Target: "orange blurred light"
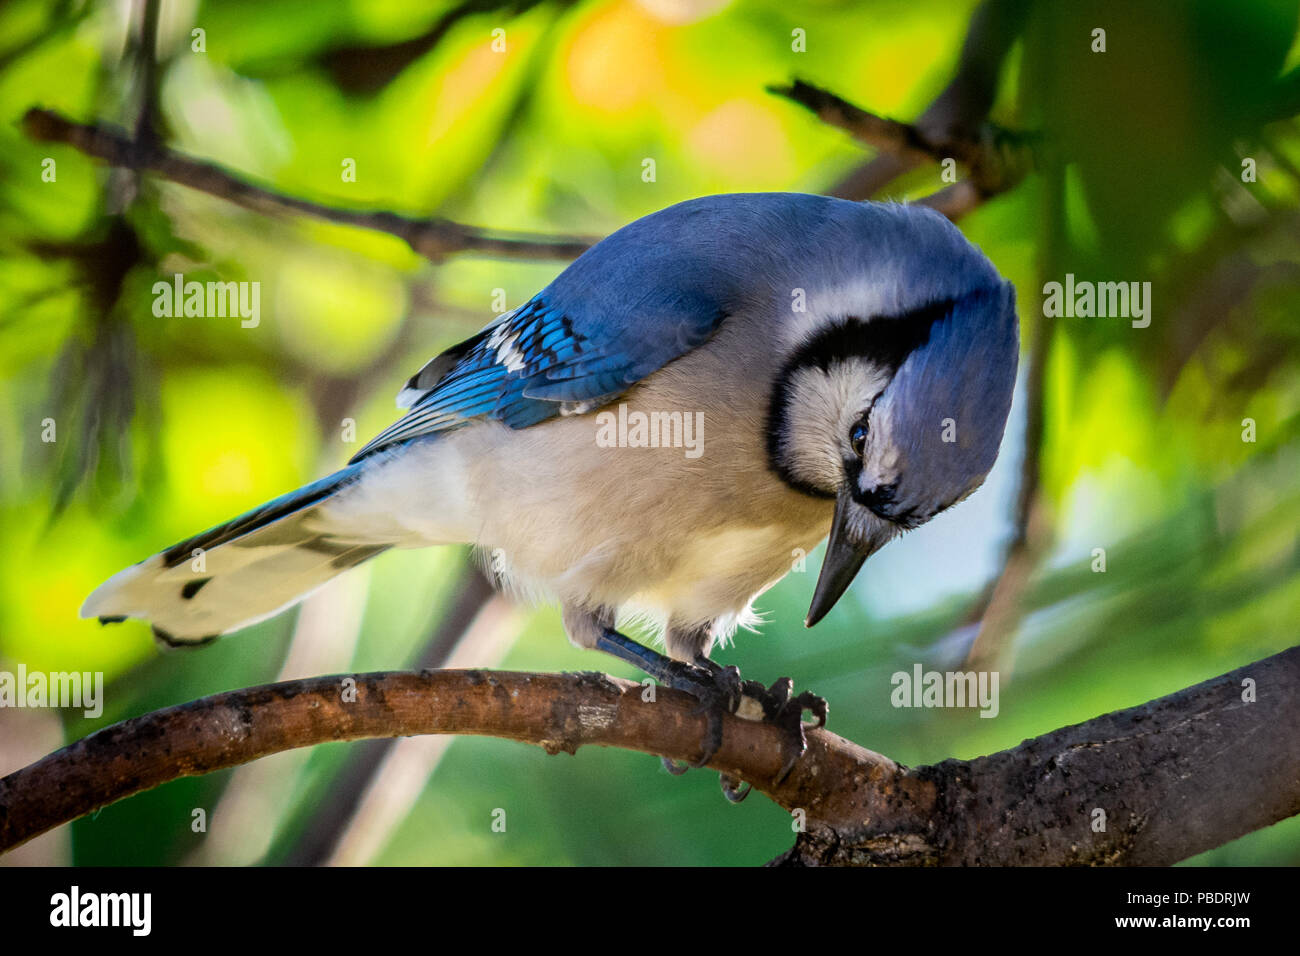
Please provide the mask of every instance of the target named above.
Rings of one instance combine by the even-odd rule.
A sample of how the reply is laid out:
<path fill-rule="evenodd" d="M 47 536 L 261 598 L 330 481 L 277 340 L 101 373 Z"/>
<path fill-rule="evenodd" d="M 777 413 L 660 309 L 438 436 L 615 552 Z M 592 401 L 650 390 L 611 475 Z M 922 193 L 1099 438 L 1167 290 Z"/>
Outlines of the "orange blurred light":
<path fill-rule="evenodd" d="M 656 94 L 663 93 L 667 84 L 663 71 L 667 45 L 665 41 L 672 28 L 633 2 L 621 2 L 597 9 L 589 19 L 573 33 L 564 59 L 566 76 L 571 93 L 578 104 L 612 113 L 625 111 Z"/>

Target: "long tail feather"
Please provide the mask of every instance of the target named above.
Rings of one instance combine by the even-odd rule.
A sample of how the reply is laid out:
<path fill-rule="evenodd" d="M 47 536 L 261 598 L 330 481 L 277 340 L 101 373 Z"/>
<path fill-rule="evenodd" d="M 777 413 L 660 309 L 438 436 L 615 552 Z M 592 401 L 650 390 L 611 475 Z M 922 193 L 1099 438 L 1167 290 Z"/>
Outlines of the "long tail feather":
<path fill-rule="evenodd" d="M 88 597 L 81 610 L 81 617 L 97 617 L 106 624 L 134 617 L 152 621 L 156 638 L 169 645 L 201 644 L 271 616 L 298 601 L 336 575 L 389 548 L 390 542 L 364 539 L 332 522 L 322 506 L 356 482 L 363 466 L 359 463 L 276 499 L 230 521 L 181 542 L 111 577 Z"/>

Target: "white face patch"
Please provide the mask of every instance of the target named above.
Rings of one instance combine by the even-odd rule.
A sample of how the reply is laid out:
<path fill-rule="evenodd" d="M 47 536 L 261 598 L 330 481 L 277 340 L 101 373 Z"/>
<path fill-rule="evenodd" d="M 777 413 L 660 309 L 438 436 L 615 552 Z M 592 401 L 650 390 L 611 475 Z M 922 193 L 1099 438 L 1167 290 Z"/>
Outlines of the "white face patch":
<path fill-rule="evenodd" d="M 860 358 L 851 357 L 831 364 L 826 371 L 813 366 L 798 368 L 791 376 L 785 396 L 784 432 L 780 437 L 780 456 L 795 478 L 818 488 L 832 493 L 843 481 L 844 459 L 850 453 L 850 433 L 854 424 L 889 382 L 892 371 Z"/>

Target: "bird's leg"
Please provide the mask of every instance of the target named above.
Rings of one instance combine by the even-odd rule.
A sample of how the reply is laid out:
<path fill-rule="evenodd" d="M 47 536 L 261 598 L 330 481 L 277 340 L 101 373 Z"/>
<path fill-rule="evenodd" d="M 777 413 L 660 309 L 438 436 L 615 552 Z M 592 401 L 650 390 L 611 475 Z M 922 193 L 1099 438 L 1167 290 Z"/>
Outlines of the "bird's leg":
<path fill-rule="evenodd" d="M 733 666 L 724 668 L 707 657 L 715 639 L 711 627 L 692 629 L 669 628 L 667 639 L 668 649 L 678 657 L 693 655 L 696 665 L 709 671 L 720 685 L 727 688 L 729 698 L 737 703 L 728 710 L 744 719 L 769 721 L 782 728 L 786 733 L 788 754 L 775 780 L 778 784 L 783 781 L 808 746 L 802 718 L 804 709 L 812 711 L 816 721 L 815 726 L 824 726 L 829 708 L 824 699 L 807 692 L 793 697 L 793 680 L 783 677 L 768 688 L 755 681 L 741 680 L 739 670 Z M 720 781 L 724 795 L 731 802 L 739 802 L 747 796 L 750 788 L 741 789 L 741 782 L 722 773 Z M 682 772 L 673 765 L 668 768 L 674 772 Z"/>
<path fill-rule="evenodd" d="M 661 684 L 690 694 L 700 701 L 698 712 L 706 714 L 708 723 L 700 757 L 692 764 L 680 767 L 664 757 L 664 766 L 676 775 L 691 767 L 704 767 L 720 747 L 722 739 L 722 714 L 735 712 L 740 702 L 741 679 L 736 667 L 721 667 L 704 658 L 697 659 L 700 663 L 689 663 L 673 659 L 646 647 L 608 626 L 603 626 L 594 647 L 638 668 Z"/>
<path fill-rule="evenodd" d="M 602 625 L 594 647 L 635 666 L 662 684 L 689 693 L 701 702 L 699 710 L 708 716 L 708 725 L 700 757 L 693 764 L 679 765 L 663 757 L 664 766 L 675 775 L 706 765 L 722 744 L 722 714 L 732 713 L 745 719 L 769 721 L 783 729 L 787 736 L 787 756 L 774 782 L 781 783 L 806 750 L 807 740 L 802 717 L 805 709 L 813 714 L 815 727 L 824 726 L 829 711 L 826 700 L 809 692 L 793 695 L 793 680 L 785 676 L 768 687 L 756 681 L 742 680 L 737 667 L 719 665 L 700 653 L 692 663 L 673 659 L 646 647 L 606 625 Z M 720 781 L 724 795 L 733 802 L 741 802 L 749 792 L 737 780 L 723 774 Z M 670 647 L 681 647 L 683 635 L 670 633 Z"/>

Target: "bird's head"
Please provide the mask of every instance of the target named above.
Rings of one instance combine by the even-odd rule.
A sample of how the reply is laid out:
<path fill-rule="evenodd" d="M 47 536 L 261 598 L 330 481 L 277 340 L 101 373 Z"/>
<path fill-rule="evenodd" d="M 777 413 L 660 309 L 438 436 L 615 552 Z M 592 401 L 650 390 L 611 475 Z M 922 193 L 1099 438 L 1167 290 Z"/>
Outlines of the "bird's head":
<path fill-rule="evenodd" d="M 836 500 L 827 553 L 805 624 L 813 626 L 833 607 L 869 556 L 898 534 L 917 527 L 975 491 L 993 466 L 1009 412 L 1018 359 L 1018 334 L 1012 285 L 1000 282 L 888 315 L 834 317 L 821 322 L 791 353 L 773 390 L 768 427 L 769 458 L 786 483 L 806 493 Z"/>

